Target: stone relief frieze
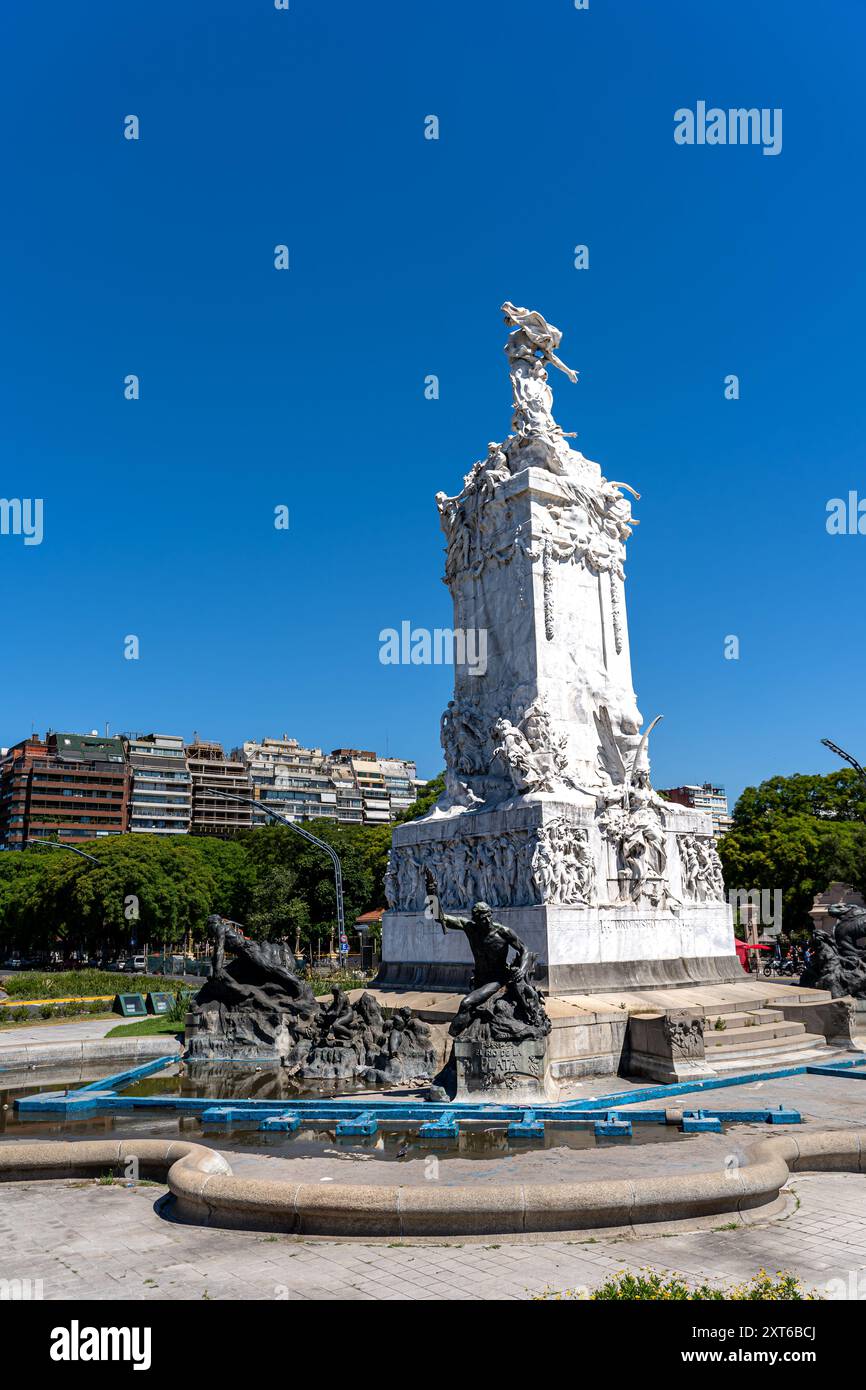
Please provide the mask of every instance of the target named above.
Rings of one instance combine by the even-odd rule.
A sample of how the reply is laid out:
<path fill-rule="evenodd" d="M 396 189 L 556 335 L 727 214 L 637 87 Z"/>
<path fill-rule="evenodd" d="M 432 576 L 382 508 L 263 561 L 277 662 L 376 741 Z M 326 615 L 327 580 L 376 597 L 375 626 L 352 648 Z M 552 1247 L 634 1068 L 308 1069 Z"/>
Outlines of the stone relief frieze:
<path fill-rule="evenodd" d="M 689 901 L 725 901 L 725 888 L 721 862 L 717 849 L 717 842 L 714 837 L 689 834 L 681 834 L 676 837 L 680 859 L 684 898 Z"/>
<path fill-rule="evenodd" d="M 390 852 L 385 884 L 388 907 L 399 911 L 416 912 L 425 909 L 427 873 L 435 880 L 443 905 L 459 909 L 481 900 L 492 907 L 546 904 L 589 904 L 595 893 L 595 871 L 587 831 L 559 818 L 534 830 L 511 830 L 491 835 L 457 836 L 413 846 L 394 847 Z"/>

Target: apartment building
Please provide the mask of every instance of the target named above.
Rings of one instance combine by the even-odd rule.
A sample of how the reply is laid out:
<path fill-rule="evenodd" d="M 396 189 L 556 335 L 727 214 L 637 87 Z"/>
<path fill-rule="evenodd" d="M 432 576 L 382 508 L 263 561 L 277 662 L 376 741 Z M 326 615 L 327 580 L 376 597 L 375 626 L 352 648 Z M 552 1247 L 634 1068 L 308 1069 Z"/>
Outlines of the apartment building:
<path fill-rule="evenodd" d="M 687 785 L 665 790 L 661 793 L 670 800 L 693 809 L 707 812 L 712 817 L 713 833 L 718 836 L 723 835 L 731 826 L 733 822 L 728 810 L 727 796 L 724 787 L 714 785 L 709 782 L 699 785 Z"/>
<path fill-rule="evenodd" d="M 418 779 L 415 761 L 384 757 L 379 760 L 385 788 L 388 792 L 392 818 L 413 804 L 425 782 Z"/>
<path fill-rule="evenodd" d="M 153 733 L 145 735 L 127 736 L 124 741 L 132 778 L 129 820 L 129 832 L 168 835 L 189 833 L 192 816 L 192 781 L 182 737 Z"/>
<path fill-rule="evenodd" d="M 245 742 L 227 755 L 220 743 L 197 739 L 185 747 L 182 737 L 157 733 L 111 736 L 50 733 L 43 740 L 34 736 L 0 752 L 0 848 L 22 848 L 29 837 L 44 838 L 55 834 L 72 842 L 117 833 L 228 835 L 262 822 L 252 807 L 222 799 L 212 788 L 248 796 L 293 821 L 324 819 L 343 825 L 387 824 L 414 802 L 423 784 L 412 760 L 378 756 L 374 750 L 339 748 L 327 753 L 286 736 Z"/>
<path fill-rule="evenodd" d="M 379 759 L 374 751 L 342 748 L 325 755 L 321 748 L 308 748 L 284 734 L 281 739 L 265 738 L 258 742 L 247 741 L 231 755 L 247 767 L 257 800 L 293 820 L 322 818 L 349 825 L 388 823 L 416 798 L 419 783 L 414 762 L 397 759 Z"/>
<path fill-rule="evenodd" d="M 253 820 L 253 811 L 250 806 L 227 800 L 214 792 L 224 791 L 238 796 L 251 798 L 253 793 L 252 780 L 242 759 L 227 756 L 220 743 L 195 739 L 186 749 L 187 763 L 191 779 L 192 797 L 191 832 L 195 834 L 226 836 L 251 827 Z"/>
<path fill-rule="evenodd" d="M 29 839 L 57 839 L 73 843 L 124 832 L 127 827 L 130 780 L 123 743 L 118 737 L 49 732 L 43 741 L 34 735 L 5 751 L 0 758 L 0 848 L 21 850 Z"/>
<path fill-rule="evenodd" d="M 332 751 L 331 757 L 335 763 L 349 769 L 362 799 L 363 821 L 367 824 L 380 824 L 389 822 L 392 818 L 389 792 L 380 763 L 374 751 L 340 748 Z"/>
<path fill-rule="evenodd" d="M 362 823 L 362 802 L 351 778 L 334 778 L 328 759 L 320 748 L 307 748 L 285 734 L 281 739 L 265 738 L 258 742 L 248 741 L 233 751 L 233 757 L 245 764 L 253 786 L 255 797 L 264 805 L 291 820 L 306 820 L 322 818 L 345 824 Z"/>

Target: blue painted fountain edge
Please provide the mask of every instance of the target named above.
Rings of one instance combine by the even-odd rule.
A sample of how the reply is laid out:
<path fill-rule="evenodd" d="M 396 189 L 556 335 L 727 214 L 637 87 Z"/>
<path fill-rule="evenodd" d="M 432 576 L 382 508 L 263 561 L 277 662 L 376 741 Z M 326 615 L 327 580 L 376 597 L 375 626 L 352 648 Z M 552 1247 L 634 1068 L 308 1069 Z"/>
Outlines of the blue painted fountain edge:
<path fill-rule="evenodd" d="M 456 1122 L 507 1122 L 519 1125 L 548 1122 L 581 1124 L 614 1123 L 619 1110 L 652 1100 L 667 1101 L 674 1097 L 808 1074 L 865 1079 L 866 1055 L 827 1065 L 807 1065 L 647 1087 L 559 1103 L 537 1104 L 531 1110 L 525 1105 L 415 1101 L 373 1101 L 368 1097 L 317 1098 L 288 1101 L 253 1100 L 221 1103 L 206 1097 L 126 1096 L 118 1090 L 178 1062 L 175 1056 L 160 1057 L 70 1091 L 48 1092 L 15 1100 L 15 1108 L 22 1116 L 39 1117 L 47 1115 L 69 1116 L 153 1109 L 203 1115 L 212 1124 L 229 1124 L 247 1119 L 288 1119 L 295 1116 L 308 1123 L 351 1122 L 370 1115 L 379 1123 L 401 1124 L 413 1128 L 441 1122 L 449 1131 Z M 730 1111 L 702 1110 L 688 1114 L 724 1122 L 798 1123 L 799 1113 L 780 1106 Z M 664 1123 L 665 1110 L 633 1111 L 631 1122 Z"/>

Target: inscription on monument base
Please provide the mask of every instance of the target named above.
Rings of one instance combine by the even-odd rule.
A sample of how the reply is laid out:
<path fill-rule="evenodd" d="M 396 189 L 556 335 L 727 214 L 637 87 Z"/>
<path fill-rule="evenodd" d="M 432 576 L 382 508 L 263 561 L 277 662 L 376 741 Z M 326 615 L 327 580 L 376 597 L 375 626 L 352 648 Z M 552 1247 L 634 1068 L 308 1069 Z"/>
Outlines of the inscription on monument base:
<path fill-rule="evenodd" d="M 546 1038 L 525 1040 L 520 1042 L 503 1041 L 455 1040 L 454 1046 L 457 1086 L 457 1097 L 482 1094 L 490 1099 L 497 1094 L 508 1100 L 545 1099 L 545 1072 Z"/>

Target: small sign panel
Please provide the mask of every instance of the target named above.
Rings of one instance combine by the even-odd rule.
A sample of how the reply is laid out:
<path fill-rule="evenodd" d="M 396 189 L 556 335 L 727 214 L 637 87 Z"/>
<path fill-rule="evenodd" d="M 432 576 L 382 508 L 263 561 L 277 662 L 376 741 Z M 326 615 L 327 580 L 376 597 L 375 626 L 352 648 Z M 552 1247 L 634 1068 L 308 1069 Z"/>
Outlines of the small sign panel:
<path fill-rule="evenodd" d="M 112 1010 L 119 1013 L 124 1017 L 142 1017 L 147 1015 L 147 1008 L 144 997 L 140 994 L 117 994 L 112 1005 Z"/>
<path fill-rule="evenodd" d="M 167 1014 L 171 1010 L 174 1000 L 174 995 L 169 992 L 149 992 L 146 1000 L 148 1012 L 154 1015 L 162 1015 Z"/>

